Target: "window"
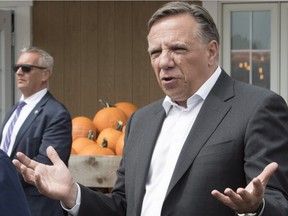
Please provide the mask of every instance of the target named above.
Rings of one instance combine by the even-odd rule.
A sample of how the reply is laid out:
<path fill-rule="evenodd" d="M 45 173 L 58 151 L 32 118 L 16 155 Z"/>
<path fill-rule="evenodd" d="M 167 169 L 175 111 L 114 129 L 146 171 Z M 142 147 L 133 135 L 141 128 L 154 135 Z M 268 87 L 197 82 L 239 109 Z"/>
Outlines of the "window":
<path fill-rule="evenodd" d="M 231 76 L 237 79 L 256 85 L 268 88 L 270 88 L 270 44 L 271 40 L 270 27 L 270 11 L 251 11 L 249 12 L 231 12 Z"/>
<path fill-rule="evenodd" d="M 277 3 L 268 3 L 264 4 L 223 4 L 223 66 L 232 77 L 239 80 L 255 85 L 270 89 L 280 93 L 280 84 L 279 79 L 280 75 L 278 58 L 280 54 L 278 51 L 280 34 L 278 28 L 278 16 L 277 18 L 278 7 Z"/>

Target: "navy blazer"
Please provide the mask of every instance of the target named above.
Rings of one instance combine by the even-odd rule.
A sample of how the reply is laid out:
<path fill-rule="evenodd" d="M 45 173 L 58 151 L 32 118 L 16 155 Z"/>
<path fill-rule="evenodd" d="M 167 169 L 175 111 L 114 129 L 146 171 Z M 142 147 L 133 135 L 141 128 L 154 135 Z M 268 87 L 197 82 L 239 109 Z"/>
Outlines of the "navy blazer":
<path fill-rule="evenodd" d="M 51 164 L 51 162 L 47 156 L 46 149 L 50 145 L 54 147 L 62 160 L 68 165 L 68 161 L 70 156 L 72 140 L 72 124 L 71 117 L 66 108 L 53 97 L 48 91 L 31 112 L 21 127 L 17 135 L 10 158 L 12 159 L 16 158 L 16 152 L 22 152 L 32 159 L 45 164 Z M 37 188 L 25 182 L 20 174 L 25 193 L 30 206 L 32 215 L 35 216 L 57 216 L 63 215 L 63 211 L 59 202 L 60 201 L 53 200 L 42 195 L 38 192 Z M 7 114 L 2 125 L 0 136 L 0 141 L 2 138 L 2 132 L 4 126 L 16 108 L 16 104 Z"/>
<path fill-rule="evenodd" d="M 20 181 L 18 177 L 17 171 L 14 166 L 7 154 L 0 149 L 0 216 L 29 216 L 31 215 L 25 195 Z"/>
<path fill-rule="evenodd" d="M 250 85 L 234 80 L 223 71 L 207 97 L 183 146 L 169 185 L 162 208 L 161 216 L 234 216 L 235 212 L 220 202 L 210 194 L 214 188 L 222 192 L 227 186 L 235 190 L 239 187 L 244 187 L 272 161 L 279 163 L 279 169 L 273 174 L 268 183 L 265 194 L 265 207 L 262 216 L 288 216 L 288 210 L 288 108 L 283 98 L 269 90 Z M 153 150 L 166 115 L 162 105 L 163 99 L 137 110 L 129 121 L 126 130 L 124 153 L 120 166 L 117 172 L 117 180 L 111 195 L 106 195 L 93 191 L 81 186 L 81 203 L 78 216 L 94 215 L 101 216 L 140 216 L 145 190 L 145 186 Z"/>

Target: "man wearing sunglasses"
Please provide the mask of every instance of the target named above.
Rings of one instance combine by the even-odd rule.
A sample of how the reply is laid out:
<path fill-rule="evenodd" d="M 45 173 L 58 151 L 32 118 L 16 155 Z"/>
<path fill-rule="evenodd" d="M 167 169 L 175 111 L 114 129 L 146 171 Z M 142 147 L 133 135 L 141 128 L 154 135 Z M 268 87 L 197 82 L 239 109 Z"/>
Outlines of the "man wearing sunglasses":
<path fill-rule="evenodd" d="M 44 50 L 34 47 L 29 47 L 21 50 L 17 63 L 13 68 L 15 74 L 16 84 L 22 95 L 19 102 L 8 112 L 0 129 L 0 133 L 1 149 L 6 152 L 8 156 L 12 159 L 16 158 L 16 152 L 24 152 L 36 161 L 46 164 L 52 164 L 46 154 L 46 148 L 50 145 L 54 147 L 64 162 L 68 164 L 71 148 L 72 132 L 71 118 L 66 108 L 54 98 L 48 90 L 48 83 L 52 74 L 53 62 L 53 57 Z M 64 214 L 59 202 L 44 196 L 38 192 L 37 188 L 25 182 L 19 175 L 33 216 L 62 216 Z M 19 104 L 22 104 L 19 112 Z"/>

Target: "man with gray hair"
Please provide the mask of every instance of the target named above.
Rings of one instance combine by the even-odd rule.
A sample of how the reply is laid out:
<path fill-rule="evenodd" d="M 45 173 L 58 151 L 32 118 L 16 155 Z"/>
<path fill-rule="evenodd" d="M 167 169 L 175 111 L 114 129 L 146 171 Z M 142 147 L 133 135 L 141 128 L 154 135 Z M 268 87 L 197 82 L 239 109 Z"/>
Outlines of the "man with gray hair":
<path fill-rule="evenodd" d="M 57 152 L 67 166 L 71 150 L 72 130 L 71 118 L 66 108 L 56 100 L 48 90 L 48 83 L 52 74 L 53 64 L 53 57 L 45 51 L 36 47 L 28 47 L 21 50 L 17 63 L 13 68 L 15 74 L 16 84 L 22 95 L 18 103 L 8 112 L 0 129 L 0 133 L 1 149 L 7 153 L 11 160 L 16 158 L 16 153 L 19 151 L 23 152 L 35 161 L 45 164 L 52 164 L 46 153 L 46 148 L 50 145 L 54 147 Z M 19 176 L 22 181 L 23 188 L 32 214 L 32 216 L 61 216 L 66 214 L 61 207 L 58 201 L 47 197 L 39 193 L 36 187 L 25 182 L 20 174 Z"/>
<path fill-rule="evenodd" d="M 136 111 L 129 120 L 125 132 L 125 142 L 123 158 L 117 173 L 117 180 L 111 194 L 107 195 L 92 191 L 74 181 L 69 171 L 51 146 L 47 149 L 47 153 L 54 165 L 47 166 L 30 159 L 22 153 L 17 154 L 20 161 L 14 160 L 14 164 L 24 177 L 26 181 L 36 185 L 41 192 L 61 201 L 63 205 L 72 215 L 85 216 L 89 215 L 106 216 L 228 216 L 236 215 L 288 216 L 288 108 L 283 98 L 272 91 L 237 81 L 231 78 L 218 64 L 219 48 L 219 34 L 213 19 L 203 7 L 182 2 L 170 2 L 155 12 L 149 22 L 148 43 L 148 53 L 158 82 L 166 97 Z"/>

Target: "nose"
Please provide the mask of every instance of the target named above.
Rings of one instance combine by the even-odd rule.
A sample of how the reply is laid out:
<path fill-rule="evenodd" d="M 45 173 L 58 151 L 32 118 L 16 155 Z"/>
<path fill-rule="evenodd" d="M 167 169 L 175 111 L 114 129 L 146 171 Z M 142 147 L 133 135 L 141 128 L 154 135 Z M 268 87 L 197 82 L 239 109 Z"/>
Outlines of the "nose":
<path fill-rule="evenodd" d="M 24 74 L 24 72 L 23 72 L 21 67 L 19 67 L 17 71 L 14 73 L 17 75 L 21 74 L 20 75 Z"/>
<path fill-rule="evenodd" d="M 166 69 L 170 68 L 174 66 L 174 60 L 172 52 L 166 51 L 163 50 L 160 56 L 159 57 L 159 67 L 162 69 Z"/>

